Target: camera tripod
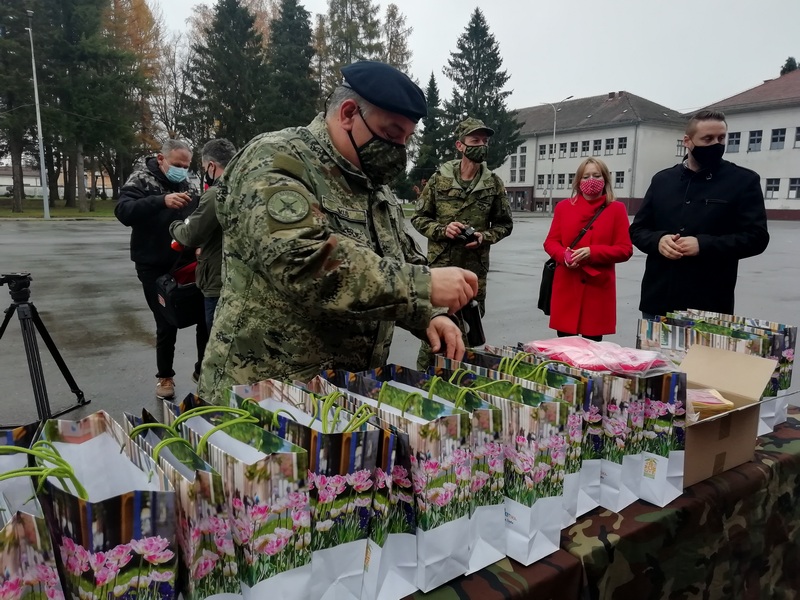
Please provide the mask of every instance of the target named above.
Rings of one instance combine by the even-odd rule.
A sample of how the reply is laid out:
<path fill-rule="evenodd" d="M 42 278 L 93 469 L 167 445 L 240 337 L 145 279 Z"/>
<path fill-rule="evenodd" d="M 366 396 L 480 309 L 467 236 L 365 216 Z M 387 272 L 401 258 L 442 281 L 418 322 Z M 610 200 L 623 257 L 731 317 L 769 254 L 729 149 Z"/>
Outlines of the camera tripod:
<path fill-rule="evenodd" d="M 89 403 L 80 389 L 45 326 L 36 308 L 30 300 L 30 287 L 31 278 L 29 273 L 0 274 L 0 286 L 7 284 L 13 302 L 5 312 L 5 317 L 0 328 L 0 340 L 15 312 L 19 319 L 38 417 L 42 421 L 65 414 Z M 73 394 L 77 395 L 77 403 L 53 414 L 48 398 L 36 335 L 37 330 Z"/>

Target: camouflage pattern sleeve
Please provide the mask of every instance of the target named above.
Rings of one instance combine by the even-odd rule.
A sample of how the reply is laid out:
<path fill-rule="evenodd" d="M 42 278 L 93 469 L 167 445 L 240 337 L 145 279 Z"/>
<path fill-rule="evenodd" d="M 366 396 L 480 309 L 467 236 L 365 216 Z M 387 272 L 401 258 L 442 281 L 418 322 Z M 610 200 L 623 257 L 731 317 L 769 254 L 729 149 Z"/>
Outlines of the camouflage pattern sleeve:
<path fill-rule="evenodd" d="M 245 238 L 253 241 L 251 255 L 244 261 L 271 283 L 285 298 L 314 316 L 326 316 L 368 320 L 402 321 L 410 327 L 425 328 L 433 315 L 430 301 L 430 272 L 426 266 L 409 264 L 402 260 L 378 256 L 366 243 L 353 238 L 333 233 L 317 200 L 301 182 L 273 171 L 263 177 L 249 177 L 237 195 L 246 200 L 239 217 Z"/>
<path fill-rule="evenodd" d="M 434 174 L 427 182 L 417 202 L 415 213 L 411 220 L 412 224 L 416 230 L 430 240 L 440 242 L 448 240 L 445 234 L 446 224 L 442 224 L 437 220 L 436 201 L 436 182 L 439 174 Z"/>
<path fill-rule="evenodd" d="M 513 222 L 511 210 L 504 185 L 502 181 L 497 175 L 492 175 L 495 182 L 496 193 L 491 210 L 490 219 L 491 227 L 483 232 L 485 242 L 491 244 L 498 242 L 511 234 L 513 227 Z"/>

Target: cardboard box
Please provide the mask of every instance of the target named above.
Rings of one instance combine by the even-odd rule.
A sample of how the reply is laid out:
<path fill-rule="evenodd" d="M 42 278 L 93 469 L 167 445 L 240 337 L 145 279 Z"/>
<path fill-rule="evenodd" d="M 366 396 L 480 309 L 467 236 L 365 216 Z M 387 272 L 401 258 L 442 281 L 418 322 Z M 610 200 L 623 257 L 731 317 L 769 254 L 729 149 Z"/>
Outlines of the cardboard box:
<path fill-rule="evenodd" d="M 680 367 L 687 375 L 688 388 L 714 388 L 737 406 L 734 410 L 688 425 L 686 431 L 684 471 L 684 488 L 753 459 L 759 423 L 759 406 L 762 395 L 775 369 L 778 361 L 694 344 L 687 353 Z"/>

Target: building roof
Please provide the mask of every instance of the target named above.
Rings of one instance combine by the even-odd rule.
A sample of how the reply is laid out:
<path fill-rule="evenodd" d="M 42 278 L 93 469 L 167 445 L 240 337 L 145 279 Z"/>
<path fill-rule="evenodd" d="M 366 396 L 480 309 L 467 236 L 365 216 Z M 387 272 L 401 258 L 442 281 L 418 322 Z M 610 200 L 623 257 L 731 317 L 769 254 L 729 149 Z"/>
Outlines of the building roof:
<path fill-rule="evenodd" d="M 599 128 L 640 123 L 653 123 L 683 126 L 687 118 L 677 111 L 625 91 L 620 91 L 602 95 L 569 100 L 561 104 L 557 118 L 557 128 L 559 132 L 594 129 Z M 522 136 L 551 133 L 553 129 L 553 109 L 549 104 L 545 104 L 517 110 L 516 119 L 522 124 L 521 131 Z"/>
<path fill-rule="evenodd" d="M 722 110 L 728 112 L 740 112 L 800 105 L 800 68 L 777 78 L 765 81 L 762 84 L 708 106 L 707 108 Z"/>

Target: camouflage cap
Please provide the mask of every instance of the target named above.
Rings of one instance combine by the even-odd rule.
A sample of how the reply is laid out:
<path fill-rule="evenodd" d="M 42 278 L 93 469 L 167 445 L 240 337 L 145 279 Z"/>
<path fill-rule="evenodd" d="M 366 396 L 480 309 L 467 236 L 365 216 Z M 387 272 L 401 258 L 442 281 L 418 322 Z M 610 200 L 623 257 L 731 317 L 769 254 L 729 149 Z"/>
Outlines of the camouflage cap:
<path fill-rule="evenodd" d="M 479 130 L 485 130 L 490 136 L 494 135 L 494 130 L 484 124 L 482 120 L 472 117 L 468 117 L 458 125 L 455 131 L 455 138 L 462 141 L 467 135 Z"/>

